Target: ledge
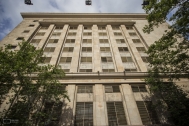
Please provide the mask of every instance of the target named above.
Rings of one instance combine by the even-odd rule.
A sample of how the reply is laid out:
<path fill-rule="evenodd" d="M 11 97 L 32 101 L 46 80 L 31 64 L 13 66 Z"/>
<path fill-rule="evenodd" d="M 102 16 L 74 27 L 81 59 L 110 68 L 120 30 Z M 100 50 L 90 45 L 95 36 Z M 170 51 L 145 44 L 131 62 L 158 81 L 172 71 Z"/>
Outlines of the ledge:
<path fill-rule="evenodd" d="M 23 18 L 134 18 L 138 19 L 138 18 L 142 19 L 146 19 L 147 14 L 143 13 L 30 13 L 22 12 L 21 15 Z"/>

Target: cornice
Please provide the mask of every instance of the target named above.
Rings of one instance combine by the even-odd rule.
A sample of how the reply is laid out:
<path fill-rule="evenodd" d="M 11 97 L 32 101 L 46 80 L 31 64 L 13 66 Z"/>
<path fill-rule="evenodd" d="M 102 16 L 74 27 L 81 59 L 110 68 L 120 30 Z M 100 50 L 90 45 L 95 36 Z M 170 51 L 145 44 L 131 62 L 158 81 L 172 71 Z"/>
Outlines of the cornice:
<path fill-rule="evenodd" d="M 23 18 L 131 18 L 142 19 L 146 19 L 147 14 L 143 13 L 28 13 L 22 12 L 21 15 Z"/>

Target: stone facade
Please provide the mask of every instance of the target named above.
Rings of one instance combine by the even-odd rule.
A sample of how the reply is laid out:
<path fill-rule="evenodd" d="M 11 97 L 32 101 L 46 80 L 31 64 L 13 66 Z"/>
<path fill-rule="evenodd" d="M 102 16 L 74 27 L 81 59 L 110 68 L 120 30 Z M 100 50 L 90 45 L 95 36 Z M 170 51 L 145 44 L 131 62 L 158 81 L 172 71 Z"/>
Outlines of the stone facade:
<path fill-rule="evenodd" d="M 149 120 L 145 120 L 138 107 L 139 100 L 145 107 L 145 101 L 150 101 L 148 92 L 145 85 L 144 79 L 147 75 L 147 60 L 148 56 L 145 51 L 154 41 L 159 39 L 162 35 L 162 32 L 167 29 L 168 24 L 163 24 L 157 29 L 149 35 L 143 33 L 142 29 L 147 22 L 146 19 L 147 14 L 87 14 L 39 13 L 21 13 L 23 21 L 14 29 L 0 42 L 0 47 L 6 44 L 10 44 L 17 46 L 19 41 L 18 38 L 23 38 L 27 41 L 32 43 L 37 48 L 44 48 L 44 55 L 50 59 L 45 63 L 48 64 L 59 65 L 66 71 L 66 77 L 60 80 L 61 83 L 66 85 L 69 97 L 71 101 L 65 101 L 66 106 L 62 110 L 63 115 L 61 125 L 73 125 L 74 123 L 78 123 L 77 114 L 79 108 L 78 104 L 82 104 L 86 107 L 90 102 L 92 105 L 92 115 L 87 114 L 92 118 L 85 117 L 88 121 L 80 119 L 86 125 L 104 126 L 111 125 L 140 125 L 153 124 L 152 119 L 148 116 Z M 117 106 L 123 107 L 121 116 L 119 115 Z M 165 122 L 157 113 L 157 118 L 161 124 Z M 178 83 L 181 85 L 185 85 L 188 80 Z M 83 88 L 87 91 L 78 91 Z M 144 112 L 148 113 L 146 106 Z M 19 50 L 16 46 L 13 50 Z M 88 91 L 91 86 L 92 90 Z M 112 106 L 116 107 L 111 110 Z M 0 107 L 3 108 L 3 103 Z M 63 110 L 70 110 L 66 112 Z M 112 122 L 110 116 L 112 116 Z"/>

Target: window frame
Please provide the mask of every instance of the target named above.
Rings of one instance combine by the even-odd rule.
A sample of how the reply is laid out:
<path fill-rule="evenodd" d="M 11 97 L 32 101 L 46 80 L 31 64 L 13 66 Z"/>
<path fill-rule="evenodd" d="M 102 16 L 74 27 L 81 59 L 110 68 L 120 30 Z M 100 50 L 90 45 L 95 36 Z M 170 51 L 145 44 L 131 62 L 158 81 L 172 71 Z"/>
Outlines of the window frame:
<path fill-rule="evenodd" d="M 64 47 L 62 52 L 73 52 L 74 51 L 74 47 Z"/>
<path fill-rule="evenodd" d="M 129 52 L 129 51 L 128 47 L 118 47 L 119 52 Z"/>
<path fill-rule="evenodd" d="M 120 93 L 120 89 L 119 85 L 104 85 L 105 91 L 105 93 Z"/>
<path fill-rule="evenodd" d="M 71 63 L 72 59 L 72 57 L 60 57 L 59 64 Z"/>

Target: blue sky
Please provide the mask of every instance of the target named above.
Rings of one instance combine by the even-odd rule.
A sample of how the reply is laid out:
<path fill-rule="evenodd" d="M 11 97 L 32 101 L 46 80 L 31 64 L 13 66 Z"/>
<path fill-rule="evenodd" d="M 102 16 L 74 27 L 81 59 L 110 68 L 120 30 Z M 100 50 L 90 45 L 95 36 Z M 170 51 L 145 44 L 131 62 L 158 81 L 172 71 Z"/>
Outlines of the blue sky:
<path fill-rule="evenodd" d="M 0 0 L 0 41 L 14 28 L 22 21 L 22 16 L 21 18 L 20 12 L 48 12 L 69 13 L 144 13 L 144 11 L 142 8 L 141 4 L 143 0 L 92 0 L 92 6 L 86 6 L 85 4 L 85 0 L 32 0 L 32 1 L 34 5 L 26 5 L 24 4 L 24 0 Z"/>

